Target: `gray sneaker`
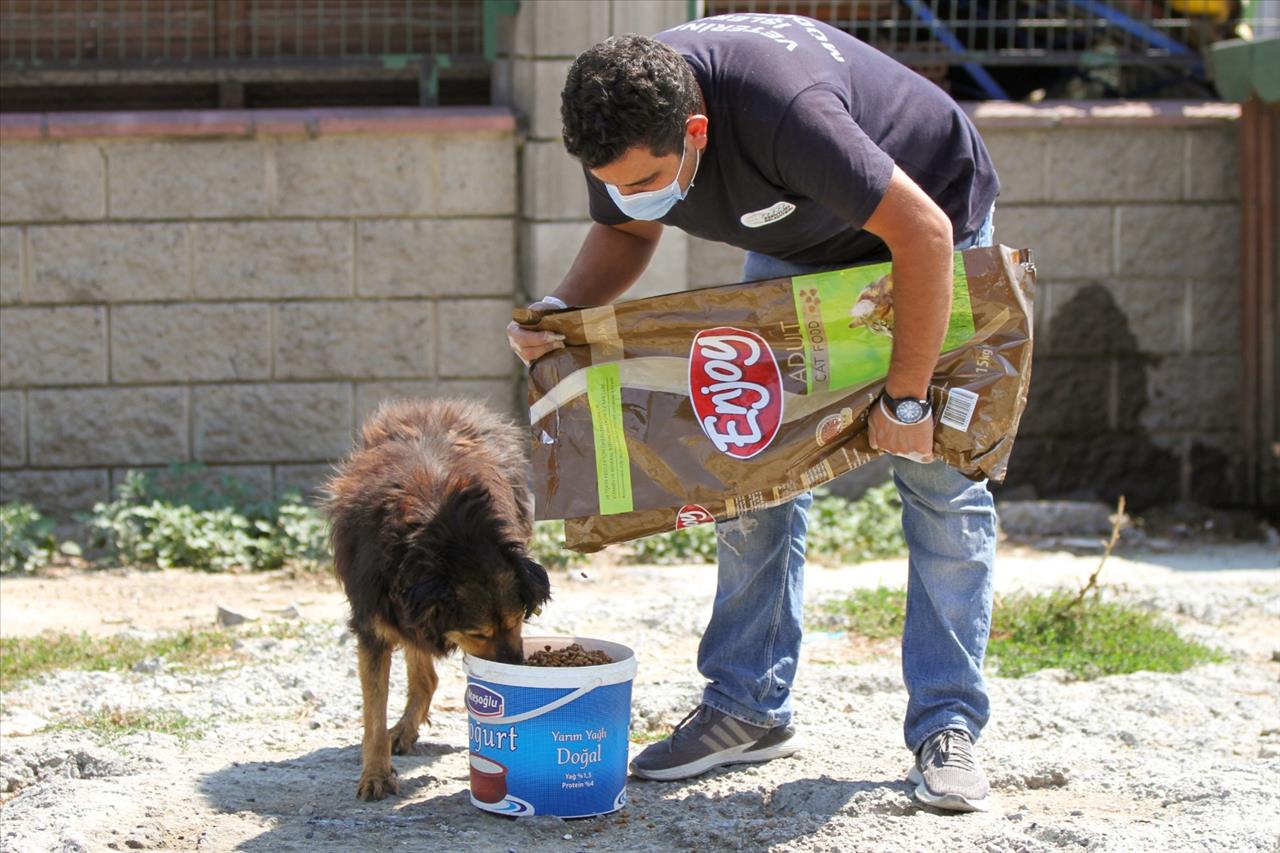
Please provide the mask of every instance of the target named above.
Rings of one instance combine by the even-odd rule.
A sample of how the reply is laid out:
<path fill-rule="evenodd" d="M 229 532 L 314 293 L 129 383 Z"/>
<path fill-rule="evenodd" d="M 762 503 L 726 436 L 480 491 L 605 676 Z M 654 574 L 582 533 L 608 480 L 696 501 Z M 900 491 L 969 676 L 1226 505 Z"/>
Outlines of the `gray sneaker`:
<path fill-rule="evenodd" d="M 646 748 L 630 762 L 630 770 L 636 777 L 664 781 L 694 777 L 716 767 L 731 764 L 767 761 L 795 753 L 801 747 L 795 738 L 795 730 L 789 723 L 771 728 L 756 726 L 740 721 L 706 705 L 700 705 L 677 725 L 669 737 Z"/>
<path fill-rule="evenodd" d="M 974 755 L 972 742 L 968 733 L 962 730 L 944 730 L 928 738 L 917 753 L 915 763 L 908 775 L 908 782 L 917 785 L 913 795 L 919 802 L 941 809 L 956 811 L 984 811 L 988 809 L 989 784 Z"/>

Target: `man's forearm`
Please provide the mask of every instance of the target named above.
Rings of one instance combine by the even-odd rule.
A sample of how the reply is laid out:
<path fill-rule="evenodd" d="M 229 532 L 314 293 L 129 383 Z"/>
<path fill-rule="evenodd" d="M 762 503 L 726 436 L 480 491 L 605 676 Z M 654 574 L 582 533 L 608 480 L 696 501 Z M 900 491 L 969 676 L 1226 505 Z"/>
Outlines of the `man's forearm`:
<path fill-rule="evenodd" d="M 913 239 L 909 249 L 893 252 L 893 280 L 894 328 L 891 364 L 886 388 L 893 397 L 924 397 L 935 368 L 949 320 L 952 294 L 953 266 L 949 234 L 931 233 Z"/>
<path fill-rule="evenodd" d="M 658 239 L 635 235 L 613 227 L 593 223 L 574 262 L 562 282 L 552 293 L 571 306 L 597 306 L 611 303 L 633 285 L 643 272 L 656 249 Z"/>
<path fill-rule="evenodd" d="M 952 286 L 953 233 L 950 218 L 896 165 L 889 185 L 876 209 L 865 224 L 865 229 L 881 237 L 892 254 L 894 328 L 891 364 L 885 389 L 894 397 L 924 397 L 933 373 L 949 320 Z"/>

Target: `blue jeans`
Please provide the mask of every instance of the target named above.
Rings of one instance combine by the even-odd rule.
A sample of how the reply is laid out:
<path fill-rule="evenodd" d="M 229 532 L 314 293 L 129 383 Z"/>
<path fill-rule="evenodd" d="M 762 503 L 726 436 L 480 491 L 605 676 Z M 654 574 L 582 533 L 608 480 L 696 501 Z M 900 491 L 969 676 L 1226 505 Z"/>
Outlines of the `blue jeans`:
<path fill-rule="evenodd" d="M 926 465 L 891 456 L 894 479 L 903 503 L 902 524 L 909 552 L 908 598 L 902 646 L 904 680 L 909 697 L 904 729 L 905 743 L 914 753 L 929 736 L 944 729 L 966 729 L 975 742 L 989 717 L 989 702 L 982 667 L 991 622 L 996 526 L 994 502 L 985 482 L 973 482 L 940 461 Z M 791 720 L 791 691 L 801 647 L 805 542 L 811 495 L 807 493 L 781 505 L 717 524 L 719 574 L 712 617 L 699 646 L 698 669 L 708 681 L 702 702 L 755 726 L 775 726 Z M 755 280 L 814 272 L 823 269 L 748 252 L 743 280 Z M 956 248 L 993 245 L 993 224 L 990 212 L 978 234 Z"/>

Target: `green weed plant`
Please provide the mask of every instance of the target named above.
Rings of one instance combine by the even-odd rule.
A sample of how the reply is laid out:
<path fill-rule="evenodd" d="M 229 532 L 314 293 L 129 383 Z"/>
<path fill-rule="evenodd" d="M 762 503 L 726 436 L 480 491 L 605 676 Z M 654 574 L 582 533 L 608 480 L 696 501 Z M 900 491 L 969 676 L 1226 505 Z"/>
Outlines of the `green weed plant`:
<path fill-rule="evenodd" d="M 207 723 L 189 717 L 178 711 L 131 709 L 108 707 L 89 713 L 80 714 L 60 721 L 49 727 L 49 731 L 90 731 L 109 741 L 140 732 L 157 732 L 171 735 L 184 744 L 196 739 L 207 729 Z"/>
<path fill-rule="evenodd" d="M 662 565 L 715 563 L 717 558 L 717 543 L 715 525 L 707 523 L 683 528 L 637 540 L 631 543 L 632 549 L 626 561 L 637 564 L 657 564 Z"/>
<path fill-rule="evenodd" d="M 871 589 L 858 589 L 846 598 L 824 602 L 810 620 L 812 626 L 824 630 L 838 629 L 874 640 L 901 637 L 905 620 L 906 591 L 884 586 Z"/>
<path fill-rule="evenodd" d="M 86 522 L 91 547 L 107 550 L 109 556 L 123 563 L 222 571 L 237 568 L 264 570 L 280 568 L 289 561 L 314 566 L 327 559 L 327 523 L 321 514 L 295 494 L 286 495 L 281 501 L 249 501 L 236 481 L 224 478 L 220 488 L 193 478 L 174 477 L 178 485 L 162 488 L 153 477 L 131 470 L 117 490 L 115 500 L 97 504 Z"/>
<path fill-rule="evenodd" d="M 17 502 L 11 502 L 0 505 L 0 574 L 20 574 L 33 572 L 49 564 L 59 554 L 80 555 L 80 547 L 73 542 L 58 542 L 55 535 L 56 522 L 52 519 L 45 517 L 33 506 Z"/>
<path fill-rule="evenodd" d="M 831 565 L 844 565 L 904 555 L 907 551 L 901 525 L 901 505 L 896 488 L 891 481 L 867 490 L 857 501 L 818 492 L 809 514 L 806 554 L 808 559 Z"/>
<path fill-rule="evenodd" d="M 96 561 L 213 571 L 275 569 L 289 564 L 312 568 L 328 562 L 328 525 L 321 513 L 294 493 L 278 501 L 254 500 L 247 485 L 227 476 L 213 478 L 199 465 L 180 465 L 157 476 L 130 470 L 111 501 L 97 504 L 82 522 Z M 887 482 L 854 501 L 819 492 L 809 516 L 808 555 L 817 563 L 848 564 L 906 553 L 900 525 L 900 506 L 893 485 Z M 32 571 L 48 563 L 55 551 L 77 549 L 73 542 L 60 547 L 52 539 L 53 522 L 28 505 L 15 504 L 4 507 L 0 572 Z M 632 542 L 625 561 L 640 564 L 714 563 L 716 559 L 715 526 L 707 523 Z M 535 523 L 532 556 L 549 569 L 564 569 L 587 564 L 590 558 L 564 548 L 564 522 L 546 521 Z"/>
<path fill-rule="evenodd" d="M 993 610 L 993 626 L 986 656 L 999 676 L 1016 678 L 1047 668 L 1063 669 L 1080 680 L 1143 671 L 1179 673 L 1201 663 L 1222 661 L 1225 655 L 1202 644 L 1182 638 L 1163 616 L 1126 603 L 1104 600 L 1095 595 L 1083 598 L 1065 590 L 1047 594 L 1021 594 L 1002 599 Z M 824 630 L 840 629 L 875 640 L 900 636 L 905 622 L 906 591 L 883 587 L 858 590 L 846 598 L 827 602 L 810 614 L 810 626 Z"/>
<path fill-rule="evenodd" d="M 1016 678 L 1046 668 L 1063 669 L 1082 680 L 1141 671 L 1179 673 L 1201 663 L 1222 661 L 1225 655 L 1202 644 L 1182 638 L 1162 615 L 1121 602 L 1101 600 L 1097 595 L 1078 600 L 1075 594 L 1066 591 L 1037 595 L 1023 594 L 1005 599 L 995 612 L 988 654 L 995 659 L 999 675 Z"/>
<path fill-rule="evenodd" d="M 906 547 L 901 528 L 901 506 L 894 484 L 886 483 L 868 490 L 860 499 L 851 500 L 818 490 L 808 516 L 806 555 L 813 562 L 831 565 L 845 565 L 906 554 Z M 627 561 L 640 564 L 714 563 L 716 559 L 715 524 L 703 524 L 641 539 L 632 543 L 632 552 Z"/>
<path fill-rule="evenodd" d="M 0 638 L 0 688 L 7 690 L 24 681 L 47 672 L 69 669 L 91 671 L 128 671 L 141 661 L 161 657 L 168 665 L 193 669 L 205 669 L 240 658 L 234 647 L 238 639 L 268 635 L 281 639 L 298 634 L 302 628 L 295 623 L 278 622 L 265 626 L 253 626 L 232 631 L 225 629 L 186 629 L 152 639 L 143 639 L 122 634 L 98 637 L 83 633 L 78 634 L 47 632 L 36 636 Z"/>
<path fill-rule="evenodd" d="M 560 520 L 537 521 L 534 525 L 534 537 L 530 550 L 531 557 L 547 569 L 566 569 L 586 564 L 589 560 L 587 556 L 565 548 L 564 522 Z"/>

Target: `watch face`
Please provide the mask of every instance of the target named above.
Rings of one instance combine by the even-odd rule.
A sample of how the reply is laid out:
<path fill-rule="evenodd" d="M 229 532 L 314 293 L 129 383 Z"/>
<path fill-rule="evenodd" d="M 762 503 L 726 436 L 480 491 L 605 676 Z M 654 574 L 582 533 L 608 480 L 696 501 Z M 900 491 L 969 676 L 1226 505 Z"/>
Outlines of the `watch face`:
<path fill-rule="evenodd" d="M 924 410 L 919 401 L 913 400 L 903 400 L 898 402 L 895 408 L 895 415 L 896 419 L 904 423 L 911 424 L 915 423 L 923 418 Z"/>

